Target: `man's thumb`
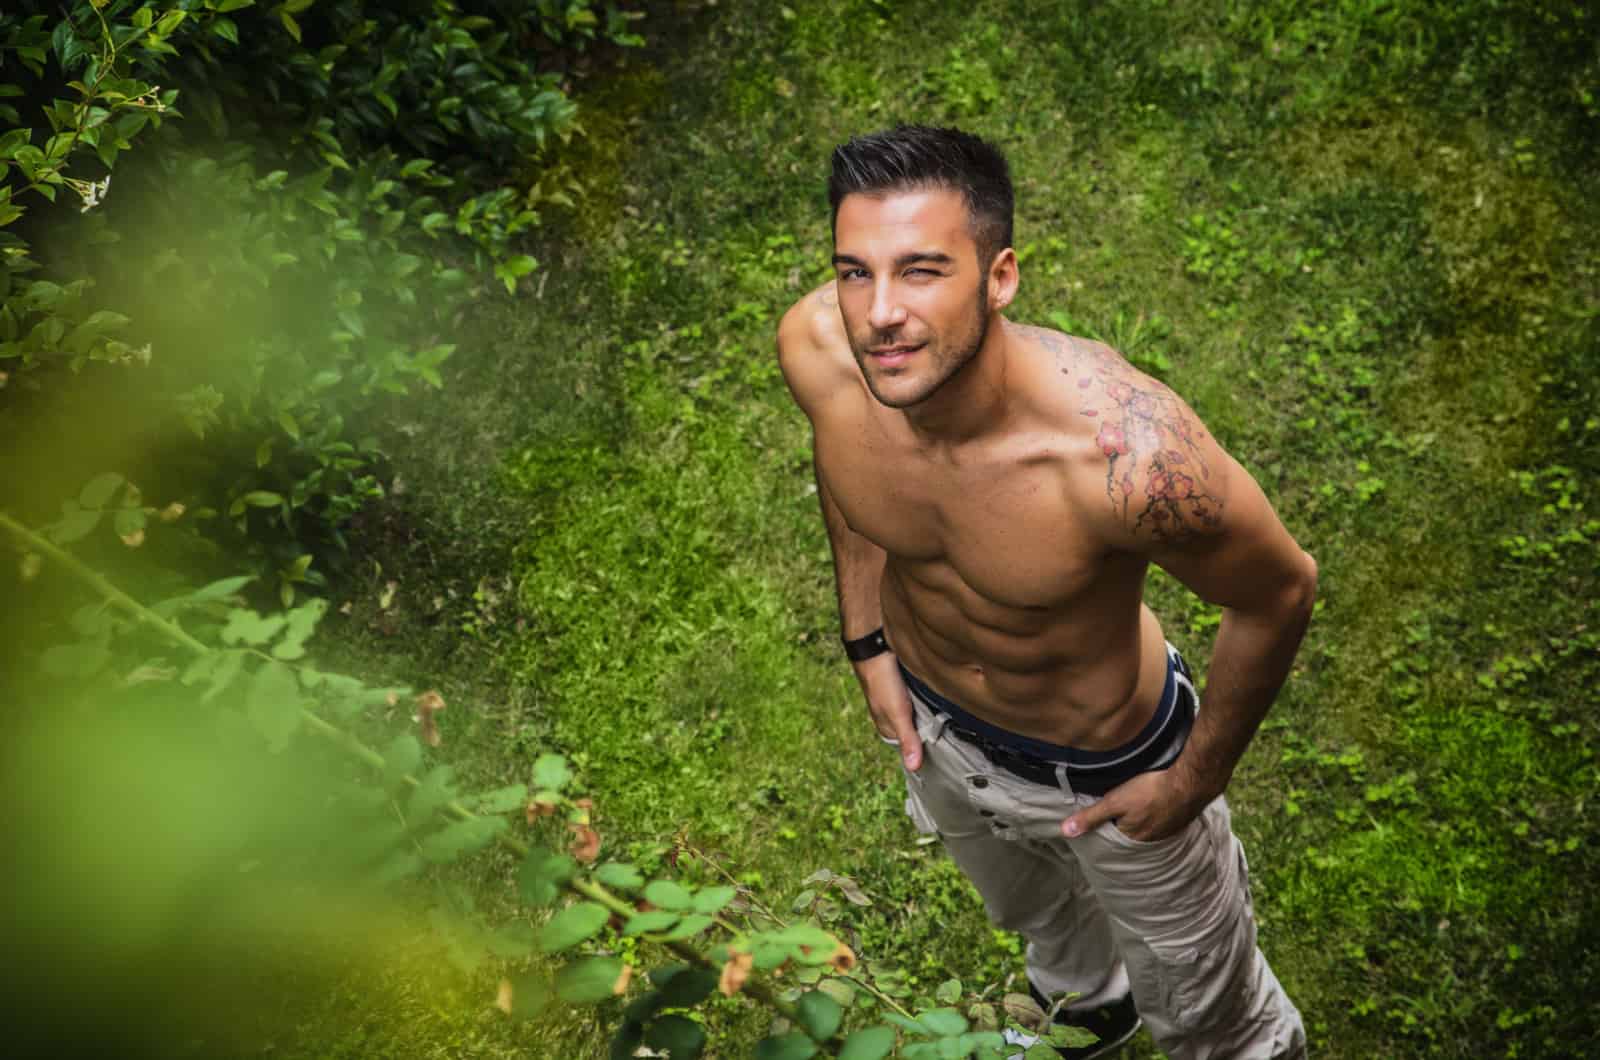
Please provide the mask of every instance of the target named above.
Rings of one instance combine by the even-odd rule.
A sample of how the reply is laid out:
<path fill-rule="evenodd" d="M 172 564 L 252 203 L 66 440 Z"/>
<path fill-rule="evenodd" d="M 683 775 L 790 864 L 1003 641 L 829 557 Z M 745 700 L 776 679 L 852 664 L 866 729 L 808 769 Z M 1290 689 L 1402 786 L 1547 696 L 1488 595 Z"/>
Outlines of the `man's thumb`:
<path fill-rule="evenodd" d="M 922 744 L 912 716 L 908 713 L 896 719 L 896 732 L 904 764 L 908 770 L 915 771 L 920 767 L 922 756 Z"/>
<path fill-rule="evenodd" d="M 1104 822 L 1116 816 L 1115 808 L 1109 799 L 1103 799 L 1090 806 L 1072 815 L 1063 822 L 1062 831 L 1069 838 L 1074 838 L 1088 833 Z"/>

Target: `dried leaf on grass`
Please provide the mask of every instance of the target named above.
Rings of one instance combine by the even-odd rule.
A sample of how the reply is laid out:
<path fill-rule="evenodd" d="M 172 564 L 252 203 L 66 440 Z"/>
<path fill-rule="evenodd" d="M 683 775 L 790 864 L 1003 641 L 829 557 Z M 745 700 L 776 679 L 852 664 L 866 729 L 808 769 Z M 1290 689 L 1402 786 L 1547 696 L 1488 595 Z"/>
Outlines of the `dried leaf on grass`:
<path fill-rule="evenodd" d="M 431 747 L 439 747 L 443 739 L 438 730 L 435 715 L 446 707 L 445 701 L 437 690 L 429 690 L 416 697 L 417 713 L 414 719 L 419 723 L 423 740 Z"/>
<path fill-rule="evenodd" d="M 740 991 L 749 977 L 753 963 L 753 955 L 749 953 L 734 953 L 724 965 L 719 979 L 718 988 L 725 996 L 731 997 Z"/>

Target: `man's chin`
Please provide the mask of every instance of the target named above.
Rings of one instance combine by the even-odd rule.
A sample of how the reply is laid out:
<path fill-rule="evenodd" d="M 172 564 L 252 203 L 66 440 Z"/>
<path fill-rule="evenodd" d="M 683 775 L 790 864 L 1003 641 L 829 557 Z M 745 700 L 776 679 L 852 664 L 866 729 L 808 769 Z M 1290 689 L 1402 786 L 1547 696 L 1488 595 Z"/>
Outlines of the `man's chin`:
<path fill-rule="evenodd" d="M 877 401 L 884 406 L 895 409 L 905 409 L 921 403 L 931 394 L 926 387 L 913 380 L 902 378 L 874 378 L 869 376 L 867 380 L 869 389 Z"/>

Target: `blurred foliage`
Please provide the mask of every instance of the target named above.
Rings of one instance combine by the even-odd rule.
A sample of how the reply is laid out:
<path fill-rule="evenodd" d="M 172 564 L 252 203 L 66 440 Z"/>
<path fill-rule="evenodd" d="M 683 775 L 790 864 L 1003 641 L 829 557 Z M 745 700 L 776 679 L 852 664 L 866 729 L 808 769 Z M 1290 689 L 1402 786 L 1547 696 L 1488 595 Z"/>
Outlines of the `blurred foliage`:
<path fill-rule="evenodd" d="M 539 265 L 520 244 L 549 208 L 573 206 L 582 186 L 555 150 L 580 130 L 559 67 L 592 44 L 638 45 L 633 13 L 605 3 L 312 0 L 185 0 L 167 3 L 89 0 L 68 5 L 24 4 L 0 16 L 0 438 L 39 456 L 0 488 L 0 502 L 38 513 L 114 457 L 160 468 L 146 479 L 184 500 L 193 518 L 221 517 L 225 544 L 292 562 L 305 545 L 342 541 L 341 522 L 383 490 L 373 472 L 379 444 L 351 426 L 384 396 L 443 385 L 439 369 L 455 347 L 442 338 L 456 309 L 490 277 L 510 293 Z"/>

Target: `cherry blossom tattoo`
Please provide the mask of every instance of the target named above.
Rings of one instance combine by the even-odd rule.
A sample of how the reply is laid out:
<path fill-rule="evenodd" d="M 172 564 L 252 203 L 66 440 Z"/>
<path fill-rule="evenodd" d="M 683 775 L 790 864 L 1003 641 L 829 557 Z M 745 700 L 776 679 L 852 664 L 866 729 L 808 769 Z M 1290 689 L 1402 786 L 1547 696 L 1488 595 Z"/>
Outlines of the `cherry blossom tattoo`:
<path fill-rule="evenodd" d="M 1063 375 L 1074 376 L 1086 402 L 1080 413 L 1100 422 L 1095 442 L 1107 458 L 1106 491 L 1116 511 L 1133 532 L 1145 531 L 1161 542 L 1184 541 L 1220 526 L 1223 503 L 1203 455 L 1204 431 L 1168 388 L 1152 381 L 1140 386 L 1126 361 L 1107 347 L 1046 328 L 1016 323 L 1015 328 L 1050 352 Z M 1104 410 L 1087 405 L 1095 382 L 1111 407 Z M 1144 479 L 1142 491 L 1137 480 L 1142 470 Z"/>
<path fill-rule="evenodd" d="M 1082 414 L 1101 419 L 1095 442 L 1107 458 L 1106 491 L 1117 513 L 1134 532 L 1145 531 L 1159 541 L 1180 543 L 1220 526 L 1223 504 L 1202 450 L 1205 432 L 1171 391 L 1157 382 L 1141 386 L 1128 375 L 1126 362 L 1104 347 L 1091 347 L 1092 371 L 1111 407 L 1103 410 L 1085 407 Z M 1079 387 L 1087 391 L 1093 381 L 1087 376 L 1079 379 Z M 1137 485 L 1142 471 L 1143 489 Z"/>

